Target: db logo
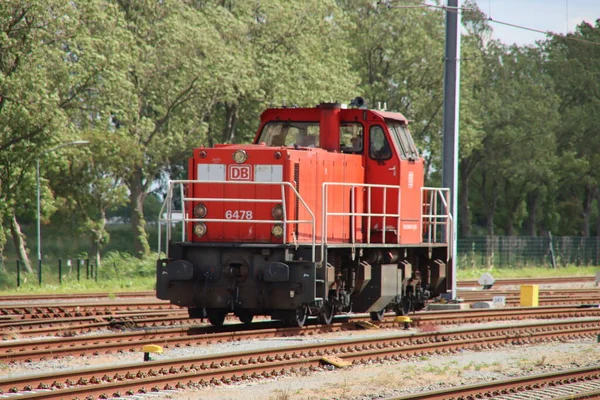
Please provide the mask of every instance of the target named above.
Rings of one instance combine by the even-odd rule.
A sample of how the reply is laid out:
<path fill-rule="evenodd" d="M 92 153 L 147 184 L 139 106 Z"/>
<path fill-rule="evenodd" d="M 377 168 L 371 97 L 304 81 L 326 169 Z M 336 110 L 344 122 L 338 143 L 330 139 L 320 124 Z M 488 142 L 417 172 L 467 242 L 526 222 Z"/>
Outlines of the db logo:
<path fill-rule="evenodd" d="M 250 165 L 229 165 L 228 170 L 228 175 L 227 179 L 233 181 L 237 180 L 238 181 L 250 181 L 253 179 L 251 174 L 252 170 Z"/>

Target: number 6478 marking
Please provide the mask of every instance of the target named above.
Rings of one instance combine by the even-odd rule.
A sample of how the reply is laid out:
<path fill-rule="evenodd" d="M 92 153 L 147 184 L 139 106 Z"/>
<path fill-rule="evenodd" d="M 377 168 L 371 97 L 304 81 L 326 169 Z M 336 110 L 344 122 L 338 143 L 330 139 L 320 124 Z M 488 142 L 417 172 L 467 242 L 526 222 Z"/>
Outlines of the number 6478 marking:
<path fill-rule="evenodd" d="M 228 219 L 244 219 L 249 220 L 253 219 L 253 212 L 250 210 L 226 210 L 225 213 L 225 218 Z"/>

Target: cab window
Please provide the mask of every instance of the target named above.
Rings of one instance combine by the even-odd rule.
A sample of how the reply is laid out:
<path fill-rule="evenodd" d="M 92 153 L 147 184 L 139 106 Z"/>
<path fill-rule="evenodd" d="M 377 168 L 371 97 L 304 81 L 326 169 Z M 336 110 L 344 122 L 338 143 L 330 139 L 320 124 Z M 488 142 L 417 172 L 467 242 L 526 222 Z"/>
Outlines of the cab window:
<path fill-rule="evenodd" d="M 386 160 L 392 158 L 392 153 L 391 148 L 384 131 L 382 127 L 377 125 L 370 127 L 369 153 L 371 158 L 379 160 Z"/>
<path fill-rule="evenodd" d="M 268 146 L 289 146 L 310 147 L 319 147 L 319 122 L 294 122 L 286 121 L 284 122 L 270 122 L 265 125 L 262 130 L 257 143 L 263 142 Z"/>
<path fill-rule="evenodd" d="M 401 124 L 396 122 L 388 122 L 388 129 L 393 139 L 397 146 L 401 151 L 401 157 L 404 159 L 408 158 L 409 159 L 414 160 L 419 157 L 418 152 L 406 125 Z"/>
<path fill-rule="evenodd" d="M 363 136 L 363 128 L 362 124 L 356 123 L 346 123 L 342 122 L 340 126 L 340 149 L 342 153 L 362 154 L 364 145 Z"/>

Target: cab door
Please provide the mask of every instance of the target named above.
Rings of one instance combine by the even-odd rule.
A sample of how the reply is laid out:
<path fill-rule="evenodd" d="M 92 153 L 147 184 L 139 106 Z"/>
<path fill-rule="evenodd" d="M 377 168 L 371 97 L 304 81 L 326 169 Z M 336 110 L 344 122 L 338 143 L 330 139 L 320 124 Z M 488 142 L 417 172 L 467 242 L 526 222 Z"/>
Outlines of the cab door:
<path fill-rule="evenodd" d="M 421 216 L 423 204 L 421 189 L 424 185 L 424 160 L 419 156 L 418 152 L 406 125 L 398 121 L 387 120 L 387 124 L 388 132 L 394 144 L 400 159 L 399 165 L 400 169 L 399 182 L 401 192 L 402 202 L 400 228 L 400 243 L 405 244 L 417 244 L 422 242 L 421 229 Z"/>
<path fill-rule="evenodd" d="M 366 183 L 376 185 L 393 185 L 395 188 L 385 188 L 374 187 L 365 189 L 364 203 L 366 213 L 378 215 L 366 216 L 364 220 L 365 232 L 365 240 L 372 243 L 398 243 L 399 237 L 399 222 L 397 217 L 389 216 L 382 216 L 382 214 L 398 214 L 401 199 L 400 192 L 400 159 L 393 143 L 387 132 L 386 126 L 382 123 L 374 123 L 369 126 L 367 138 L 365 145 L 366 149 L 365 155 L 366 177 Z"/>

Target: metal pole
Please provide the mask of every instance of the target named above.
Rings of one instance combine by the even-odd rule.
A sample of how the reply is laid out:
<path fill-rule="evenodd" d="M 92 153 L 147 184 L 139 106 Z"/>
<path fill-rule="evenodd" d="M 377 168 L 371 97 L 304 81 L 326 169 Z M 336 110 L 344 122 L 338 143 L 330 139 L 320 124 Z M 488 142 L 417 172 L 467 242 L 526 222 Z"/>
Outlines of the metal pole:
<path fill-rule="evenodd" d="M 37 253 L 38 263 L 41 259 L 41 226 L 40 217 L 41 219 L 40 210 L 40 162 L 39 157 L 36 161 L 36 176 L 37 198 Z"/>
<path fill-rule="evenodd" d="M 443 151 L 443 179 L 442 186 L 450 189 L 450 209 L 452 217 L 452 232 L 453 236 L 452 245 L 450 249 L 452 264 L 452 298 L 456 300 L 456 291 L 457 251 L 456 246 L 457 240 L 457 219 L 458 215 L 457 208 L 458 167 L 459 126 L 460 82 L 460 15 L 459 10 L 460 0 L 448 0 L 446 15 L 446 46 L 444 88 Z"/>

